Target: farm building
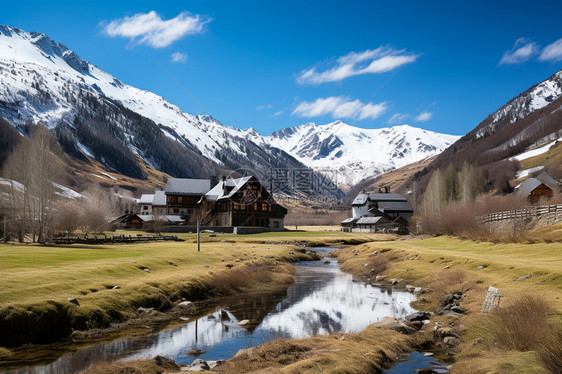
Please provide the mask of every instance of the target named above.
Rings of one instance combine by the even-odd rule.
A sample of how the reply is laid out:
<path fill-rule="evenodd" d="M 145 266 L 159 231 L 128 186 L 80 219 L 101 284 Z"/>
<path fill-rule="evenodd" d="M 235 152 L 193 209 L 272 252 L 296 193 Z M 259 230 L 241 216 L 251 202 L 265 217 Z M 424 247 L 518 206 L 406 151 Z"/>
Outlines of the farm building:
<path fill-rule="evenodd" d="M 407 221 L 413 214 L 413 209 L 406 197 L 400 194 L 390 193 L 387 188 L 376 193 L 367 193 L 363 191 L 355 197 L 352 203 L 352 217 L 341 222 L 343 231 L 373 232 L 380 231 L 386 231 L 402 227 L 407 227 L 408 223 Z"/>
<path fill-rule="evenodd" d="M 515 195 L 527 199 L 532 203 L 536 203 L 541 199 L 547 199 L 551 198 L 554 192 L 559 192 L 561 184 L 544 171 L 535 178 L 529 178 L 516 187 Z"/>
<path fill-rule="evenodd" d="M 240 178 L 234 179 L 228 179 L 225 178 L 212 189 L 206 193 L 201 202 L 205 216 L 202 217 L 203 221 L 212 226 L 241 226 L 266 227 L 272 230 L 284 230 L 284 218 L 287 213 L 287 209 L 281 206 L 274 201 L 269 193 L 253 175 Z"/>
<path fill-rule="evenodd" d="M 216 179 L 195 179 L 169 178 L 165 191 L 157 191 L 153 194 L 142 195 L 139 201 L 140 213 L 137 217 L 130 217 L 131 225 L 147 224 L 149 216 L 181 217 L 181 222 L 167 220 L 169 224 L 192 223 L 197 219 L 203 226 L 244 226 L 268 228 L 273 231 L 284 230 L 284 218 L 287 213 L 287 209 L 276 203 L 270 194 L 253 175 L 240 178 L 224 178 L 218 184 Z"/>
<path fill-rule="evenodd" d="M 143 194 L 139 200 L 140 212 L 139 214 L 144 215 L 166 215 L 167 211 L 166 198 L 165 191 L 155 191 L 155 194 Z"/>

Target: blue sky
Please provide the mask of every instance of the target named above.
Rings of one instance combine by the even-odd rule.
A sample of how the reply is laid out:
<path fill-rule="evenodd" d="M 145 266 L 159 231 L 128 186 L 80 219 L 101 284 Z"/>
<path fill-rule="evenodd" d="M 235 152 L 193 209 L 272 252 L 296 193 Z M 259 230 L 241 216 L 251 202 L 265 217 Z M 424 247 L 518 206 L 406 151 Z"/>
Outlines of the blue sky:
<path fill-rule="evenodd" d="M 562 1 L 279 1 L 136 1 L 48 1 L 3 2 L 0 23 L 44 33 L 74 50 L 81 56 L 128 84 L 155 92 L 191 114 L 210 114 L 224 124 L 242 128 L 253 127 L 264 134 L 286 127 L 311 122 L 321 124 L 340 119 L 357 127 L 376 128 L 405 124 L 451 134 L 464 134 L 472 129 L 491 112 L 519 93 L 562 69 Z M 196 100 L 186 93 L 176 82 L 180 83 Z"/>

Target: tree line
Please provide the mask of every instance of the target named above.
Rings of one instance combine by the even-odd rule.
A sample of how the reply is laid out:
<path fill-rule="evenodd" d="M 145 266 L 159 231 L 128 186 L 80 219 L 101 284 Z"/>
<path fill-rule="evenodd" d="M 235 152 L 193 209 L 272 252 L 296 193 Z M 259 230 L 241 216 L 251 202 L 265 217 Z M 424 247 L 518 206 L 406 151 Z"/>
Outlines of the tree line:
<path fill-rule="evenodd" d="M 62 151 L 51 131 L 42 125 L 32 127 L 30 138 L 22 137 L 5 160 L 2 171 L 0 198 L 0 228 L 3 232 L 3 238 L 14 237 L 20 242 L 29 241 L 43 243 L 48 241 L 57 233 L 72 233 L 78 230 L 85 232 L 98 232 L 107 228 L 109 218 L 113 212 L 115 205 L 107 191 L 97 187 L 84 192 L 81 198 L 75 199 L 64 197 L 63 190 L 59 183 L 64 175 L 64 166 L 60 159 Z"/>

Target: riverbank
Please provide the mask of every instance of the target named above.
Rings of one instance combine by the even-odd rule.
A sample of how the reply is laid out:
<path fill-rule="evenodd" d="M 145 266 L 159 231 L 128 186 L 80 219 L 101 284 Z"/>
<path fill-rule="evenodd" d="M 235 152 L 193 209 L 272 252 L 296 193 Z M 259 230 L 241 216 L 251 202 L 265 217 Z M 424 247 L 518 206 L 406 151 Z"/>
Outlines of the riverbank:
<path fill-rule="evenodd" d="M 197 252 L 196 245 L 188 234 L 184 236 L 185 242 L 148 243 L 129 245 L 72 246 L 0 245 L 0 255 L 2 287 L 0 291 L 0 346 L 7 347 L 30 343 L 46 343 L 67 337 L 74 331 L 101 329 L 136 318 L 141 314 L 143 319 L 150 318 L 149 314 L 170 310 L 181 301 L 196 301 L 252 289 L 285 286 L 292 282 L 291 268 L 283 264 L 312 258 L 302 246 L 239 242 L 207 235 L 203 239 L 202 252 Z"/>
<path fill-rule="evenodd" d="M 337 256 L 343 270 L 353 274 L 362 280 L 385 287 L 408 289 L 418 293 L 418 300 L 412 304 L 416 309 L 431 312 L 431 322 L 420 327 L 419 331 L 408 330 L 411 336 L 392 331 L 393 324 L 376 324 L 357 334 L 337 334 L 306 339 L 273 341 L 241 353 L 214 370 L 221 372 L 283 373 L 322 372 L 381 372 L 382 368 L 399 359 L 400 353 L 413 350 L 432 351 L 438 360 L 451 364 L 451 373 L 556 373 L 560 368 L 559 328 L 562 324 L 562 271 L 559 242 L 497 244 L 466 240 L 450 237 L 437 237 L 387 242 L 373 242 L 344 248 Z M 499 309 L 491 313 L 480 313 L 488 286 L 497 287 L 503 295 Z M 522 344 L 510 345 L 505 336 L 516 342 L 520 340 Z M 551 227 L 552 231 L 560 231 L 561 227 Z"/>
<path fill-rule="evenodd" d="M 399 359 L 401 354 L 414 350 L 433 350 L 439 360 L 452 364 L 452 373 L 508 372 L 533 373 L 547 373 L 544 364 L 540 362 L 537 345 L 526 346 L 522 350 L 501 345 L 493 328 L 498 314 L 481 314 L 480 309 L 487 288 L 491 285 L 498 288 L 503 295 L 500 310 L 505 310 L 521 295 L 538 295 L 548 303 L 547 326 L 560 325 L 562 312 L 561 290 L 562 280 L 559 243 L 497 244 L 464 240 L 448 237 L 403 239 L 398 237 L 367 235 L 347 235 L 325 232 L 305 233 L 293 233 L 263 234 L 240 237 L 205 237 L 204 241 L 208 250 L 217 245 L 214 262 L 201 265 L 207 271 L 212 272 L 211 266 L 231 264 L 235 267 L 246 266 L 246 262 L 266 259 L 284 264 L 293 260 L 289 252 L 297 253 L 305 245 L 350 244 L 341 251 L 338 258 L 343 270 L 371 283 L 377 283 L 384 287 L 394 286 L 402 289 L 418 287 L 418 301 L 413 304 L 419 310 L 436 313 L 443 309 L 442 300 L 447 295 L 457 298 L 460 309 L 455 312 L 431 316 L 431 322 L 409 336 L 387 327 L 372 326 L 357 334 L 341 334 L 294 340 L 276 340 L 244 352 L 214 369 L 224 372 L 380 372 L 381 368 Z M 152 360 L 129 363 L 113 363 L 93 368 L 91 372 L 118 372 L 133 366 L 144 373 L 160 372 L 163 368 Z M 231 244 L 231 250 L 225 251 L 225 244 Z M 166 373 L 180 369 L 168 367 Z M 539 329 L 546 337 L 549 331 Z M 187 236 L 187 245 L 194 245 Z M 297 242 L 301 245 L 288 244 Z"/>
<path fill-rule="evenodd" d="M 412 305 L 419 310 L 437 313 L 431 317 L 431 323 L 420 330 L 428 334 L 434 333 L 433 349 L 438 359 L 453 364 L 452 373 L 556 373 L 560 368 L 560 348 L 556 333 L 562 328 L 562 265 L 559 242 L 497 244 L 446 237 L 437 237 L 420 240 L 398 241 L 387 243 L 369 243 L 344 249 L 338 256 L 343 270 L 384 286 L 393 283 L 399 288 L 421 287 L 418 300 Z M 498 288 L 502 295 L 500 306 L 496 311 L 489 313 L 480 312 L 489 285 Z M 458 313 L 446 309 L 447 303 L 451 305 L 458 304 Z M 560 232 L 562 225 L 557 225 L 550 230 Z M 458 301 L 452 302 L 453 297 Z"/>

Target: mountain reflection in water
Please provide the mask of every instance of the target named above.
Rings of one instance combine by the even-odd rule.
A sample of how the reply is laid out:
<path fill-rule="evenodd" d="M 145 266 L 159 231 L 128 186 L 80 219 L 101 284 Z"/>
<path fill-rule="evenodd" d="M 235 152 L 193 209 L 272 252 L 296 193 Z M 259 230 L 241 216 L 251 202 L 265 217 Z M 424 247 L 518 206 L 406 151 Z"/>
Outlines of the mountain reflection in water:
<path fill-rule="evenodd" d="M 406 292 L 388 292 L 384 289 L 353 280 L 351 275 L 341 272 L 336 261 L 332 259 L 329 264 L 319 261 L 296 263 L 295 283 L 285 293 L 238 296 L 226 309 L 220 309 L 210 315 L 200 318 L 181 327 L 164 331 L 147 337 L 126 339 L 97 345 L 74 352 L 67 352 L 50 364 L 9 370 L 9 374 L 32 373 L 50 374 L 76 372 L 96 363 L 118 359 L 130 360 L 164 355 L 172 358 L 182 365 L 190 363 L 195 359 L 185 354 L 192 349 L 199 349 L 206 352 L 199 357 L 206 360 L 225 359 L 232 357 L 239 349 L 253 347 L 275 338 L 299 338 L 337 332 L 357 332 L 369 325 L 386 317 L 400 318 L 415 311 L 409 304 L 416 296 Z M 239 326 L 238 321 L 248 319 L 252 322 L 244 328 Z"/>

